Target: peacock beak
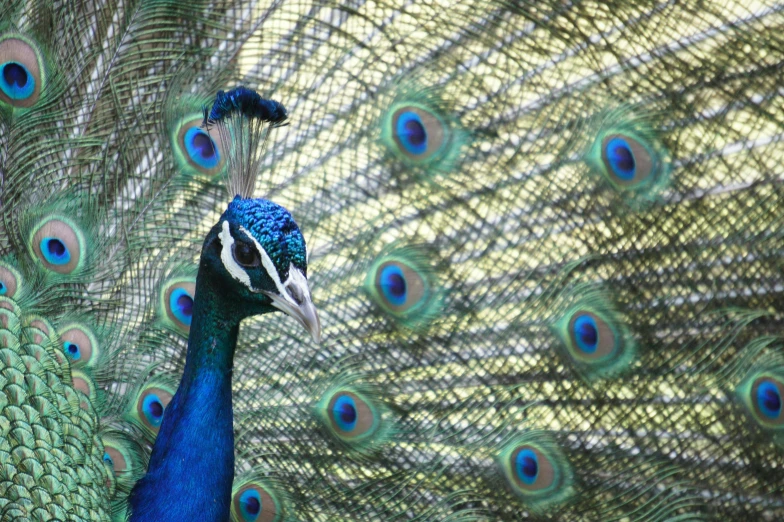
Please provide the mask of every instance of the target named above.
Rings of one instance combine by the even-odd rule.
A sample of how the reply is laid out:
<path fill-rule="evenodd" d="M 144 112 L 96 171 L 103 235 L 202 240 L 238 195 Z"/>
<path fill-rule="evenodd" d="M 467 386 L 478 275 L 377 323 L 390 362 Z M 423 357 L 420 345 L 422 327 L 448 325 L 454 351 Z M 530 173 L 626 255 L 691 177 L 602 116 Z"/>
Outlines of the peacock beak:
<path fill-rule="evenodd" d="M 320 343 L 321 333 L 320 321 L 315 306 L 313 305 L 311 295 L 305 277 L 297 270 L 292 272 L 292 276 L 283 286 L 285 290 L 285 294 L 280 294 L 264 291 L 262 292 L 272 300 L 272 305 L 295 319 L 309 332 L 316 343 Z"/>
<path fill-rule="evenodd" d="M 321 333 L 320 323 L 315 306 L 308 300 L 297 307 L 286 309 L 281 307 L 281 310 L 295 318 L 311 335 L 313 339 L 316 343 L 320 343 Z"/>

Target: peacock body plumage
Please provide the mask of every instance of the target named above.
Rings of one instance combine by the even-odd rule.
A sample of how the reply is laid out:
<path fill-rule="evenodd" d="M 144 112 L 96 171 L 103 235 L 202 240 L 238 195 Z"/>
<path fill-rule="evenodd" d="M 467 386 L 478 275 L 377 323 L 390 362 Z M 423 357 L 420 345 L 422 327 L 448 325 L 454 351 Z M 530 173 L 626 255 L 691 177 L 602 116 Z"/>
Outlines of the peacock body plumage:
<path fill-rule="evenodd" d="M 200 0 L 10 1 L 0 6 L 0 410 L 0 520 L 125 520 L 131 512 L 167 521 L 200 515 L 206 520 L 778 520 L 784 518 L 784 350 L 781 338 L 782 187 L 784 148 L 782 9 L 778 2 L 555 1 L 335 2 Z M 320 324 L 320 343 L 287 314 L 257 314 L 287 307 L 268 295 L 259 309 L 242 288 L 260 288 L 263 273 L 236 269 L 227 280 L 199 276 L 200 266 L 226 266 L 262 250 L 305 271 Z M 266 126 L 252 129 L 212 109 L 217 94 L 242 84 L 270 101 Z M 222 386 L 182 394 L 212 363 L 218 359 Z M 248 251 L 199 256 L 203 245 L 223 234 L 217 242 L 246 241 Z M 212 313 L 232 319 L 217 323 L 197 319 L 208 295 Z M 234 171 L 253 183 L 225 183 Z M 284 261 L 273 271 L 288 274 Z"/>

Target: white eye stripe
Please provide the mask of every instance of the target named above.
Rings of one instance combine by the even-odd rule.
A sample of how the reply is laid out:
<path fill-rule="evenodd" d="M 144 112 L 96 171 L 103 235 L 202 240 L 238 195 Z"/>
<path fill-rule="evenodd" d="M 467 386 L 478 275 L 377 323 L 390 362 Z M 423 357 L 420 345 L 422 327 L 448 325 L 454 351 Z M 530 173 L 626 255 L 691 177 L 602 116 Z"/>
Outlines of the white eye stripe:
<path fill-rule="evenodd" d="M 287 287 L 292 285 L 294 293 L 305 300 L 310 301 L 310 294 L 306 279 L 303 273 L 292 264 L 289 268 L 289 276 L 285 282 L 281 281 L 280 276 L 273 262 L 265 250 L 245 228 L 240 226 L 239 230 L 252 242 L 260 256 L 262 266 L 273 281 L 280 296 L 288 302 L 297 307 L 301 305 L 290 294 Z M 228 221 L 223 221 L 222 230 L 219 234 L 219 238 L 222 244 L 221 259 L 224 266 L 233 278 L 245 285 L 250 291 L 257 292 L 260 290 L 253 288 L 247 271 L 235 261 L 232 250 L 235 241 L 231 234 Z"/>
<path fill-rule="evenodd" d="M 302 272 L 292 264 L 290 265 L 288 279 L 284 282 L 282 282 L 273 262 L 264 249 L 243 226 L 239 228 L 253 243 L 260 254 L 262 265 L 265 269 L 272 279 L 281 297 L 296 307 L 299 307 L 302 303 L 297 302 L 287 290 L 288 285 L 296 287 L 295 293 L 299 293 L 307 302 L 311 300 L 309 289 L 307 284 L 307 280 Z"/>
<path fill-rule="evenodd" d="M 221 261 L 226 269 L 232 277 L 243 284 L 248 288 L 252 290 L 250 278 L 247 273 L 235 260 L 232 252 L 232 248 L 234 244 L 234 239 L 231 234 L 228 221 L 224 221 L 222 225 L 222 230 L 219 234 L 219 238 L 222 244 L 221 257 Z"/>

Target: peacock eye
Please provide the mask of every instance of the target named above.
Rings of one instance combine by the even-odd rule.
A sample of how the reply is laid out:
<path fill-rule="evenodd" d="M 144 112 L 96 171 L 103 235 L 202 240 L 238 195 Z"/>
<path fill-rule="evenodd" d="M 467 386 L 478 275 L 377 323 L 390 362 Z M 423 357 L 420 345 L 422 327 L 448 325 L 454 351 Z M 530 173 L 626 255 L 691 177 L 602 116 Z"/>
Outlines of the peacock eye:
<path fill-rule="evenodd" d="M 260 258 L 258 253 L 254 247 L 245 243 L 239 242 L 235 242 L 232 249 L 234 260 L 240 265 L 247 268 L 256 267 L 260 265 Z"/>

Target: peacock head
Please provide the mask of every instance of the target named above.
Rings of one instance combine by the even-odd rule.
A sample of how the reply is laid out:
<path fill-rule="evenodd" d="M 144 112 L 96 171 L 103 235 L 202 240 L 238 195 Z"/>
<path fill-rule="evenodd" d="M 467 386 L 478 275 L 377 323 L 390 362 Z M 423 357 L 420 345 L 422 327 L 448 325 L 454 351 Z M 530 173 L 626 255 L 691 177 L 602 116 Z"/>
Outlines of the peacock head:
<path fill-rule="evenodd" d="M 204 107 L 204 127 L 216 126 L 222 142 L 227 145 L 228 183 L 229 194 L 237 194 L 208 236 L 202 252 L 202 269 L 211 271 L 211 280 L 222 282 L 221 296 L 232 296 L 234 309 L 240 318 L 265 313 L 278 309 L 298 320 L 318 343 L 320 339 L 320 324 L 307 282 L 307 257 L 305 241 L 291 214 L 284 208 L 270 201 L 252 198 L 269 132 L 276 127 L 286 124 L 287 112 L 280 103 L 262 98 L 254 91 L 241 86 L 226 92 L 219 90 L 212 108 Z"/>
<path fill-rule="evenodd" d="M 221 295 L 230 296 L 238 315 L 245 317 L 280 310 L 299 321 L 318 343 L 320 339 L 320 323 L 311 296 L 307 281 L 307 257 L 305 240 L 291 214 L 283 207 L 265 199 L 246 199 L 236 196 L 206 238 L 202 254 L 202 270 L 206 270 Z"/>

